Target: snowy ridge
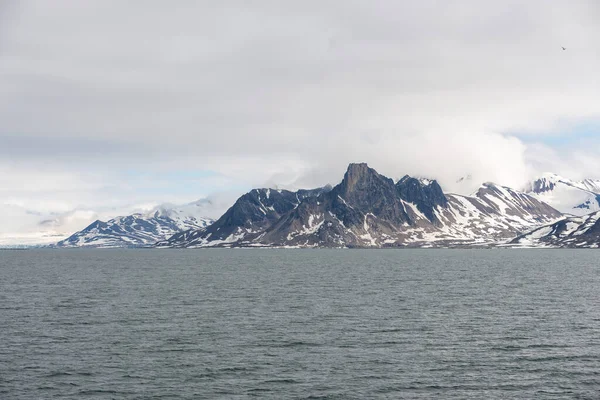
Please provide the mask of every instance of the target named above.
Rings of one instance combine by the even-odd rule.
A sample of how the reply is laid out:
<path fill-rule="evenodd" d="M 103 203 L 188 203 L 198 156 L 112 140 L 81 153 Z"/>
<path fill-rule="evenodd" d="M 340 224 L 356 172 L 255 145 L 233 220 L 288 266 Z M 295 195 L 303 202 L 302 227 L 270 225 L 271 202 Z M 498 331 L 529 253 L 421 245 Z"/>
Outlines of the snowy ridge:
<path fill-rule="evenodd" d="M 579 248 L 598 248 L 600 244 L 600 211 L 583 216 L 578 216 L 565 218 L 552 224 L 541 227 L 518 237 L 509 243 L 513 246 L 538 247 L 556 247 Z"/>
<path fill-rule="evenodd" d="M 195 202 L 183 206 L 161 205 L 144 214 L 139 213 L 111 219 L 105 222 L 97 220 L 84 229 L 57 243 L 54 247 L 66 248 L 76 247 L 114 248 L 119 247 L 139 247 L 150 246 L 181 231 L 203 229 L 212 223 L 212 219 L 200 216 L 202 209 L 202 202 Z"/>
<path fill-rule="evenodd" d="M 600 211 L 600 180 L 585 179 L 581 181 L 574 181 L 556 174 L 551 173 L 547 173 L 529 184 L 526 191 L 533 196 L 566 214 L 581 216 L 596 211 Z"/>
<path fill-rule="evenodd" d="M 464 242 L 492 244 L 508 240 L 537 226 L 555 221 L 562 216 L 557 211 L 526 194 L 509 188 L 486 182 L 473 196 L 448 195 L 449 207 L 445 209 L 439 208 L 437 212 L 442 225 L 439 229 L 433 230 L 429 237 L 429 241 L 446 241 L 456 243 Z"/>

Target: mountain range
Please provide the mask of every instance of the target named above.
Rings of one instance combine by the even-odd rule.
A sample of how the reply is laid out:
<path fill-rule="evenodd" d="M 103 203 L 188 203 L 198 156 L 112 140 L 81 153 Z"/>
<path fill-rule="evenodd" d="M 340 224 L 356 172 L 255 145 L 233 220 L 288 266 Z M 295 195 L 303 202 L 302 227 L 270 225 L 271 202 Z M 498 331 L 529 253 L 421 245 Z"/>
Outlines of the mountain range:
<path fill-rule="evenodd" d="M 140 213 L 114 218 L 105 222 L 97 220 L 82 230 L 57 243 L 54 247 L 62 248 L 83 247 L 99 247 L 103 248 L 118 247 L 146 247 L 151 246 L 160 241 L 168 238 L 179 232 L 192 229 L 196 230 L 203 229 L 212 223 L 212 219 L 203 216 L 204 205 L 202 200 L 179 207 L 168 205 L 161 205 L 144 214 Z"/>
<path fill-rule="evenodd" d="M 310 190 L 289 191 L 265 188 L 254 189 L 238 198 L 232 206 L 216 220 L 205 216 L 210 202 L 206 199 L 180 206 L 165 204 L 148 211 L 114 218 L 105 221 L 97 220 L 51 247 L 61 248 L 84 247 L 141 247 L 178 248 L 230 247 L 466 247 L 497 246 L 534 247 L 597 247 L 600 242 L 597 223 L 600 212 L 600 181 L 590 179 L 575 181 L 553 174 L 546 174 L 534 180 L 522 191 L 490 183 L 483 183 L 471 196 L 445 193 L 436 180 L 406 176 L 396 181 L 382 175 L 363 162 L 349 165 L 339 184 Z"/>
<path fill-rule="evenodd" d="M 366 164 L 350 164 L 341 182 L 334 187 L 301 192 L 275 191 L 268 189 L 256 189 L 243 196 L 220 218 L 207 228 L 182 232 L 156 245 L 160 247 L 421 247 L 485 245 L 510 240 L 540 225 L 552 223 L 562 216 L 560 212 L 530 195 L 490 183 L 483 184 L 472 197 L 444 193 L 437 181 L 406 176 L 396 182 L 380 174 Z"/>

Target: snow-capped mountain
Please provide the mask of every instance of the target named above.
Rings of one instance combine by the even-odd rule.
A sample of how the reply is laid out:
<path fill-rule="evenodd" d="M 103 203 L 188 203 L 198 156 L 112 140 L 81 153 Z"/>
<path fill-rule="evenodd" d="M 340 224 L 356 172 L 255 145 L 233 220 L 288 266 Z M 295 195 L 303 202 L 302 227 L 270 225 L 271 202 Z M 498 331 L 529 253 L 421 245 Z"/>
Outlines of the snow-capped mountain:
<path fill-rule="evenodd" d="M 531 247 L 543 247 L 598 248 L 600 245 L 600 210 L 586 215 L 566 218 L 549 225 L 541 227 L 518 237 L 511 242 L 512 245 Z"/>
<path fill-rule="evenodd" d="M 211 224 L 213 220 L 203 216 L 206 201 L 199 201 L 182 206 L 162 205 L 144 214 L 140 213 L 114 218 L 105 222 L 97 220 L 84 229 L 57 243 L 55 247 L 103 247 L 138 247 L 149 246 L 170 237 L 179 232 L 192 229 L 200 230 Z"/>
<path fill-rule="evenodd" d="M 445 195 L 436 180 L 418 179 L 406 176 L 396 182 L 380 174 L 365 164 L 350 164 L 342 182 L 333 188 L 299 192 L 276 191 L 265 189 L 254 190 L 241 197 L 225 214 L 206 230 L 190 231 L 175 235 L 167 241 L 159 243 L 159 247 L 226 247 L 253 246 L 340 247 L 458 246 L 483 244 L 509 240 L 538 226 L 553 222 L 562 216 L 560 212 L 529 195 L 489 183 L 483 185 L 474 196 Z"/>
<path fill-rule="evenodd" d="M 532 182 L 526 190 L 531 195 L 564 213 L 580 216 L 600 210 L 600 180 L 595 180 L 587 179 L 580 181 L 571 180 L 552 173 L 547 173 Z"/>

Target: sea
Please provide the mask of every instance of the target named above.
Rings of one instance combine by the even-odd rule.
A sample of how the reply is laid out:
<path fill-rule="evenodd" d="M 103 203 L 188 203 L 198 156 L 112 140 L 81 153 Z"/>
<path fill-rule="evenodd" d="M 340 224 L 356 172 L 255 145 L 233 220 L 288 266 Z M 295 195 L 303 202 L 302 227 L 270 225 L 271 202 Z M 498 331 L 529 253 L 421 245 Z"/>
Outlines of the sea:
<path fill-rule="evenodd" d="M 600 399 L 600 253 L 596 250 L 477 249 L 331 250 L 327 249 L 57 250 L 0 251 L 0 399 L 495 399 Z"/>

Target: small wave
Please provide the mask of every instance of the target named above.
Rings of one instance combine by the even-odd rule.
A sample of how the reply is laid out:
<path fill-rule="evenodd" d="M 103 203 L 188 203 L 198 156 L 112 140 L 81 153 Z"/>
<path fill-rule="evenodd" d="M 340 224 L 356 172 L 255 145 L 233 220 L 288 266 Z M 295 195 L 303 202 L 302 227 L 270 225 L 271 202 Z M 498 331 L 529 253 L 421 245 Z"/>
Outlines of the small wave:
<path fill-rule="evenodd" d="M 83 395 L 106 394 L 118 394 L 122 393 L 114 390 L 93 389 L 88 389 L 86 390 L 82 390 L 78 392 L 78 394 Z"/>
<path fill-rule="evenodd" d="M 263 381 L 263 383 L 272 384 L 276 384 L 280 383 L 285 384 L 296 384 L 300 383 L 299 381 L 289 378 L 283 378 L 279 379 L 274 379 Z"/>
<path fill-rule="evenodd" d="M 127 374 L 122 375 L 123 378 L 136 379 L 146 379 L 146 377 L 135 375 Z"/>
<path fill-rule="evenodd" d="M 251 389 L 246 390 L 246 393 L 250 394 L 255 393 L 265 393 L 273 391 L 271 389 L 263 388 L 253 388 Z"/>
<path fill-rule="evenodd" d="M 538 348 L 543 349 L 547 349 L 558 348 L 556 349 L 563 348 L 570 348 L 574 347 L 570 345 L 550 344 L 533 344 L 525 346 L 523 348 L 530 349 Z"/>
<path fill-rule="evenodd" d="M 491 350 L 494 351 L 498 351 L 511 352 L 520 351 L 524 349 L 526 347 L 516 346 L 498 346 L 494 347 L 491 347 Z"/>
<path fill-rule="evenodd" d="M 292 341 L 294 342 L 289 342 L 276 345 L 274 347 L 290 348 L 299 347 L 319 347 L 323 345 L 319 343 L 318 343 L 299 341 Z"/>
<path fill-rule="evenodd" d="M 52 372 L 51 372 L 44 376 L 51 378 L 54 377 L 68 376 L 72 376 L 74 374 L 69 372 L 63 371 L 54 371 Z"/>
<path fill-rule="evenodd" d="M 412 329 L 402 328 L 390 328 L 388 329 L 384 329 L 371 331 L 371 333 L 394 333 L 407 332 L 412 331 Z"/>
<path fill-rule="evenodd" d="M 73 376 L 91 376 L 94 374 L 90 372 L 77 372 L 57 371 L 53 371 L 49 373 L 44 376 L 50 378 L 54 377 Z"/>

